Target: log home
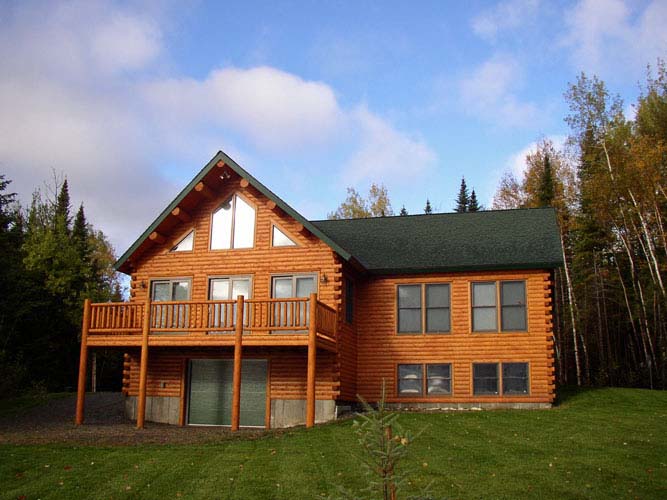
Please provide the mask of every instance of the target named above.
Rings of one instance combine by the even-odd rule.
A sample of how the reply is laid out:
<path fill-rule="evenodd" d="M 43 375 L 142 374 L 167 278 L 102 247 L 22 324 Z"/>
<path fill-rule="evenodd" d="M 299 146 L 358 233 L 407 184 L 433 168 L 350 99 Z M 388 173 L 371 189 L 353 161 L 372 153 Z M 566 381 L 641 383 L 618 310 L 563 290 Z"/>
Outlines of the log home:
<path fill-rule="evenodd" d="M 129 303 L 84 304 L 76 424 L 83 423 L 87 359 L 90 349 L 116 347 L 125 353 L 123 384 L 127 411 L 141 429 L 146 420 L 182 425 L 226 425 L 235 430 L 241 427 L 282 427 L 334 419 L 339 408 L 357 401 L 357 394 L 372 402 L 379 400 L 384 379 L 388 402 L 399 407 L 431 408 L 502 407 L 549 407 L 554 398 L 552 303 L 553 270 L 563 262 L 555 213 L 550 208 L 342 220 L 308 221 L 221 151 L 208 163 L 115 264 L 118 270 L 132 277 Z"/>

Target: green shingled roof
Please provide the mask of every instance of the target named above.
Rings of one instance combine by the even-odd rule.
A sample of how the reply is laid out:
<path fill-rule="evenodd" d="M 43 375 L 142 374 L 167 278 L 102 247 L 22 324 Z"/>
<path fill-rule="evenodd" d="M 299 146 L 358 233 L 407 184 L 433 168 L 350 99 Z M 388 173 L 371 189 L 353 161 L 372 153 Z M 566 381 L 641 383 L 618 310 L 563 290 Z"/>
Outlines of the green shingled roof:
<path fill-rule="evenodd" d="M 562 265 L 562 251 L 555 211 L 550 208 L 489 211 L 409 216 L 400 216 L 343 220 L 310 221 L 318 228 L 351 254 L 370 272 L 375 274 L 425 272 L 441 272 L 470 270 L 555 268 Z"/>

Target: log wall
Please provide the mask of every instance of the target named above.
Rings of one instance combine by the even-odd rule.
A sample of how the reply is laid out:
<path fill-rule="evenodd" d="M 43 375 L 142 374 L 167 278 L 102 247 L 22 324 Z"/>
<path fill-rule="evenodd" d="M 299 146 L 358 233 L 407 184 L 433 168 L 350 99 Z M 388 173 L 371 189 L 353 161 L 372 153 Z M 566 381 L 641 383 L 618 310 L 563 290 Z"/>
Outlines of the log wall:
<path fill-rule="evenodd" d="M 550 273 L 546 271 L 518 271 L 511 272 L 464 273 L 371 278 L 363 283 L 358 295 L 357 364 L 357 390 L 366 400 L 375 401 L 380 397 L 382 380 L 386 381 L 388 402 L 447 402 L 458 403 L 481 402 L 552 402 L 554 397 L 553 344 L 551 330 L 551 300 Z M 496 281 L 501 280 L 526 280 L 528 332 L 522 333 L 473 333 L 471 324 L 470 283 L 477 281 Z M 397 284 L 451 283 L 451 332 L 447 334 L 397 334 Z M 472 396 L 472 362 L 529 362 L 530 394 L 510 397 L 496 396 Z M 452 394 L 448 396 L 411 398 L 398 396 L 397 383 L 397 365 L 413 363 L 452 363 Z"/>

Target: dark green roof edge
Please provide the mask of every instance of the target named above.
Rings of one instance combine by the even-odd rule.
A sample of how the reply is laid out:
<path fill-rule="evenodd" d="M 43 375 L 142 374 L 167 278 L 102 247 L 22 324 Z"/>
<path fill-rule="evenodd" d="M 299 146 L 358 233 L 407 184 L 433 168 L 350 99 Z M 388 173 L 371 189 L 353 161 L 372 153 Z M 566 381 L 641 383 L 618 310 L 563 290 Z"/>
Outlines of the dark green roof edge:
<path fill-rule="evenodd" d="M 202 169 L 193 179 L 161 213 L 132 245 L 113 265 L 117 271 L 149 236 L 192 190 L 210 171 L 221 160 L 239 175 L 247 180 L 259 191 L 265 196 L 275 202 L 278 207 L 300 223 L 313 234 L 329 246 L 344 259 L 349 261 L 352 257 L 350 253 L 341 247 L 313 224 L 302 216 L 244 169 L 224 152 L 219 151 Z"/>
<path fill-rule="evenodd" d="M 563 262 L 546 262 L 542 263 L 520 264 L 495 264 L 467 266 L 450 266 L 418 268 L 403 268 L 397 269 L 393 268 L 387 269 L 378 269 L 372 268 L 368 270 L 369 274 L 376 275 L 416 274 L 443 273 L 477 271 L 497 271 L 555 269 L 562 267 Z"/>

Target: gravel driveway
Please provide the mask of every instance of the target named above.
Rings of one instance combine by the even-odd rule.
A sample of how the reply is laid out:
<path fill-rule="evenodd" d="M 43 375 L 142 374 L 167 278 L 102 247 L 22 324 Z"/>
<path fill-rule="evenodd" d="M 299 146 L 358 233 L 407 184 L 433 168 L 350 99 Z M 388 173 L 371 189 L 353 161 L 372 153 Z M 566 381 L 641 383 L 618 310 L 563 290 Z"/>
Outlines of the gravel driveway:
<path fill-rule="evenodd" d="M 147 422 L 143 430 L 137 430 L 132 422 L 124 416 L 124 399 L 121 393 L 102 393 L 90 393 L 86 395 L 85 421 L 82 426 L 74 426 L 76 395 L 46 400 L 43 405 L 30 408 L 9 416 L 0 417 L 0 444 L 37 444 L 58 443 L 71 444 L 120 446 L 144 444 L 183 444 L 216 442 L 238 436 L 239 434 L 232 435 L 226 428 L 216 427 L 183 427 Z M 240 433 L 244 438 L 263 436 L 267 431 L 247 430 Z"/>

